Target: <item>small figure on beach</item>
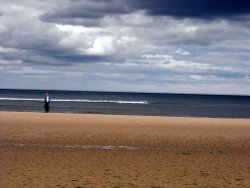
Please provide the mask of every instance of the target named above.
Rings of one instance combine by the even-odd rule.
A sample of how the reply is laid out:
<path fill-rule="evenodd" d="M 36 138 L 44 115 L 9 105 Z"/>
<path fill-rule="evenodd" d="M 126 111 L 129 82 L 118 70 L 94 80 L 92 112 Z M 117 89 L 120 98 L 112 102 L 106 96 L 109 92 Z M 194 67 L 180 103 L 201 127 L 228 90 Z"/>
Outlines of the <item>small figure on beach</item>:
<path fill-rule="evenodd" d="M 50 97 L 47 91 L 45 94 L 44 106 L 46 114 L 47 113 L 49 112 L 49 109 Z"/>

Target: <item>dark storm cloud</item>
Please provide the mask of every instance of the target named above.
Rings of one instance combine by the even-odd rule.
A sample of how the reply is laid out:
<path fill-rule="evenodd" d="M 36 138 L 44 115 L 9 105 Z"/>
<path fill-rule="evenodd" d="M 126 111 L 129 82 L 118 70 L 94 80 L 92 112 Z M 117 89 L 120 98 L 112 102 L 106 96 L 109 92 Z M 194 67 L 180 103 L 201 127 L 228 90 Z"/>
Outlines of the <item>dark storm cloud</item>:
<path fill-rule="evenodd" d="M 224 18 L 233 19 L 241 19 L 242 16 L 250 14 L 250 0 L 142 0 L 109 0 L 103 1 L 91 0 L 82 1 L 76 0 L 72 0 L 70 3 L 48 12 L 41 16 L 42 20 L 50 22 L 53 22 L 89 25 L 90 26 L 99 24 L 99 20 L 104 17 L 108 15 L 114 15 L 127 14 L 138 10 L 142 10 L 146 11 L 146 14 L 152 16 L 171 16 L 177 18 L 185 18 L 208 19 Z"/>
<path fill-rule="evenodd" d="M 92 5 L 86 5 L 79 3 L 81 4 L 73 4 L 67 7 L 65 7 L 59 10 L 57 10 L 50 12 L 43 16 L 45 19 L 48 18 L 52 17 L 67 18 L 86 18 L 91 19 L 100 18 L 107 14 L 115 14 L 128 13 L 120 7 L 109 5 L 111 4 L 105 3 L 100 4 L 102 5 L 96 4 L 96 6 Z"/>
<path fill-rule="evenodd" d="M 61 7 L 46 13 L 45 14 L 41 16 L 41 19 L 45 21 L 51 22 L 70 23 L 74 25 L 83 24 L 88 26 L 97 25 L 100 23 L 97 21 L 107 15 L 126 14 L 130 11 L 125 5 L 124 7 L 120 0 L 113 0 L 99 1 L 91 0 L 93 1 L 88 0 L 84 1 L 73 0 L 72 2 Z"/>
<path fill-rule="evenodd" d="M 225 18 L 231 18 L 248 14 L 250 14 L 250 0 L 153 0 L 155 1 L 150 0 L 146 0 L 142 1 L 138 0 L 130 0 L 129 2 L 138 9 L 142 9 L 146 10 L 147 14 L 155 16 L 161 16 L 165 15 L 180 18 L 195 18 L 204 19 Z"/>

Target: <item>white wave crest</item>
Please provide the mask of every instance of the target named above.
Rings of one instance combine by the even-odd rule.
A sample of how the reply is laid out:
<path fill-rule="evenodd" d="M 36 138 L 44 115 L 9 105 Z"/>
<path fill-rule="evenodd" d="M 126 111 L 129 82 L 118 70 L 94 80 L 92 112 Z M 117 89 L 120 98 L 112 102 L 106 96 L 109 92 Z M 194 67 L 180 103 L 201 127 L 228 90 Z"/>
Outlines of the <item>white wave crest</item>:
<path fill-rule="evenodd" d="M 58 102 L 74 102 L 91 103 L 110 103 L 127 104 L 148 104 L 148 101 L 133 101 L 117 100 L 96 100 L 80 99 L 51 99 L 51 101 Z M 36 98 L 0 98 L 0 100 L 18 101 L 44 101 L 44 99 Z"/>
<path fill-rule="evenodd" d="M 0 98 L 0 100 L 4 100 L 15 101 L 44 101 L 44 99 L 34 98 Z"/>

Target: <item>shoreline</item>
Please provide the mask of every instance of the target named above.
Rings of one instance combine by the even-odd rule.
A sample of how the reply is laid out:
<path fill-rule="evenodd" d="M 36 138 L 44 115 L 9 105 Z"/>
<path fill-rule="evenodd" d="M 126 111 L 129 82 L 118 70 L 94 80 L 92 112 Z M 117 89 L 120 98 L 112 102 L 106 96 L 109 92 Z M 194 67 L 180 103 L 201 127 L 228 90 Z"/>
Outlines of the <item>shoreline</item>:
<path fill-rule="evenodd" d="M 7 187 L 90 187 L 130 187 L 134 188 L 141 187 L 244 187 L 250 186 L 250 120 L 242 119 L 208 118 L 169 117 L 155 116 L 135 116 L 113 115 L 87 114 L 48 113 L 30 112 L 0 112 L 0 187 Z"/>
<path fill-rule="evenodd" d="M 222 120 L 220 121 L 226 120 L 229 125 L 233 124 L 229 122 L 231 120 L 238 122 L 244 122 L 245 125 L 250 126 L 250 118 L 237 118 L 211 117 L 203 117 L 183 116 L 171 116 L 151 115 L 140 115 L 120 114 L 114 114 L 94 113 L 84 113 L 64 112 L 49 112 L 49 113 L 33 111 L 1 111 L 0 109 L 0 117 L 3 115 L 8 114 L 19 115 L 23 114 L 24 115 L 31 115 L 54 116 L 52 115 L 59 116 L 63 116 L 67 117 L 71 116 L 80 117 L 88 116 L 90 117 L 94 116 L 101 117 L 115 117 L 134 118 L 152 118 L 175 120 L 198 120 L 202 121 L 203 120 L 207 120 L 216 122 Z M 224 123 L 223 126 L 225 125 Z"/>
<path fill-rule="evenodd" d="M 201 119 L 224 119 L 241 120 L 250 120 L 250 117 L 216 117 L 198 116 L 177 116 L 159 115 L 149 115 L 131 114 L 118 114 L 106 113 L 102 113 L 86 112 L 88 113 L 82 112 L 52 112 L 46 113 L 42 111 L 20 111 L 4 110 L 0 110 L 0 113 L 26 113 L 51 114 L 58 114 L 75 115 L 104 115 L 117 116 L 140 117 L 157 117 L 174 118 L 184 118 Z"/>

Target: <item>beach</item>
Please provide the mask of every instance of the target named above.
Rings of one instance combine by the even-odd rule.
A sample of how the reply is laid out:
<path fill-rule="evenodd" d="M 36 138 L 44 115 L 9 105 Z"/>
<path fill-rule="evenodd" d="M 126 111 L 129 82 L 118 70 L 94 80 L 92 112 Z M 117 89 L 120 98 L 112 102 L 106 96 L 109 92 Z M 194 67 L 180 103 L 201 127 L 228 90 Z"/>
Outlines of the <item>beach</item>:
<path fill-rule="evenodd" d="M 111 187 L 115 188 L 128 187 L 207 187 L 250 187 L 250 119 L 195 118 L 185 117 L 141 116 L 82 114 L 52 113 L 20 112 L 0 112 L 0 187 Z"/>

